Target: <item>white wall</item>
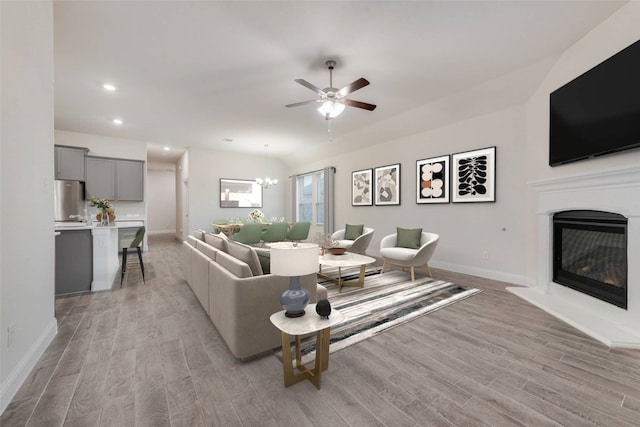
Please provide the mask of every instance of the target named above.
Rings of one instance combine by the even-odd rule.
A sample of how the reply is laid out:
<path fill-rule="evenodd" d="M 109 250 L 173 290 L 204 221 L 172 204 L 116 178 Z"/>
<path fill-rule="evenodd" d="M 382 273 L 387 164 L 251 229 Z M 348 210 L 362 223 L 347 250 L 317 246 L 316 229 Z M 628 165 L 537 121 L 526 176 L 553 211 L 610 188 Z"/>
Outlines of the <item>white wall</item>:
<path fill-rule="evenodd" d="M 11 2 L 1 1 L 0 5 L 1 51 L 1 116 L 0 251 L 0 413 L 4 410 L 57 331 L 57 324 L 54 315 L 54 264 L 53 195 L 54 158 L 53 153 L 53 11 L 51 2 Z M 13 326 L 12 342 L 10 347 L 8 331 Z"/>
<path fill-rule="evenodd" d="M 378 255 L 380 241 L 385 235 L 395 232 L 396 227 L 419 228 L 440 234 L 441 239 L 430 265 L 456 271 L 520 283 L 524 281 L 525 266 L 524 261 L 524 193 L 525 187 L 524 139 L 525 112 L 523 107 L 514 107 L 486 114 L 383 144 L 298 166 L 290 172 L 295 173 L 318 169 L 324 166 L 336 166 L 336 199 L 335 228 L 342 228 L 345 223 L 362 224 L 376 229 L 369 252 Z M 496 203 L 416 204 L 416 160 L 481 148 L 497 146 Z M 401 206 L 389 206 L 351 207 L 351 171 L 387 165 L 401 162 Z M 488 259 L 483 256 L 487 251 Z"/>
<path fill-rule="evenodd" d="M 171 164 L 152 164 L 150 163 L 147 170 L 147 229 L 149 234 L 163 234 L 176 232 L 176 178 L 175 165 Z"/>
<path fill-rule="evenodd" d="M 246 218 L 252 208 L 220 208 L 220 178 L 255 180 L 256 177 L 265 175 L 265 159 L 261 152 L 254 157 L 236 153 L 220 152 L 197 149 L 189 149 L 189 164 L 188 168 L 189 186 L 189 224 L 187 228 L 187 232 L 200 228 L 211 231 L 211 224 L 214 219 L 235 217 Z M 273 216 L 280 217 L 287 217 L 286 196 L 289 186 L 289 180 L 283 163 L 276 159 L 269 159 L 269 176 L 279 179 L 279 185 L 263 190 L 263 212 L 268 219 Z"/>
<path fill-rule="evenodd" d="M 527 180 L 531 181 L 571 176 L 640 164 L 640 150 L 638 149 L 555 167 L 548 167 L 549 93 L 580 75 L 636 41 L 640 38 L 640 2 L 630 2 L 619 10 L 570 48 L 563 53 L 550 72 L 532 96 L 526 106 L 526 154 Z M 538 257 L 537 220 L 535 213 L 537 208 L 537 195 L 529 188 L 527 202 L 527 261 L 526 259 L 528 284 L 535 285 L 537 278 Z"/>

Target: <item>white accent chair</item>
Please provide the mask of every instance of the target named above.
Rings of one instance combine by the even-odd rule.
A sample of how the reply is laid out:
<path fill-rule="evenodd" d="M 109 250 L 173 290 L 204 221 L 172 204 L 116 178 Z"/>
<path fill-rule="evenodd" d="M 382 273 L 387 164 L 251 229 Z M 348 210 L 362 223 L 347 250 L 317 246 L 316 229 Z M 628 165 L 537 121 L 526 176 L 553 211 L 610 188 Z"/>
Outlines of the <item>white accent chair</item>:
<path fill-rule="evenodd" d="M 344 248 L 350 252 L 364 255 L 371 241 L 374 232 L 374 228 L 363 227 L 363 233 L 354 240 L 348 240 L 344 239 L 345 235 L 345 229 L 338 230 L 332 234 L 331 239 L 338 241 L 337 247 Z"/>
<path fill-rule="evenodd" d="M 383 274 L 386 267 L 398 267 L 402 269 L 410 267 L 411 281 L 415 281 L 414 267 L 422 268 L 426 270 L 431 278 L 431 272 L 428 265 L 428 262 L 433 254 L 439 240 L 439 235 L 434 233 L 421 232 L 420 246 L 417 250 L 403 247 L 396 247 L 397 237 L 396 233 L 386 236 L 381 240 L 380 247 L 380 252 L 384 262 L 381 271 Z"/>

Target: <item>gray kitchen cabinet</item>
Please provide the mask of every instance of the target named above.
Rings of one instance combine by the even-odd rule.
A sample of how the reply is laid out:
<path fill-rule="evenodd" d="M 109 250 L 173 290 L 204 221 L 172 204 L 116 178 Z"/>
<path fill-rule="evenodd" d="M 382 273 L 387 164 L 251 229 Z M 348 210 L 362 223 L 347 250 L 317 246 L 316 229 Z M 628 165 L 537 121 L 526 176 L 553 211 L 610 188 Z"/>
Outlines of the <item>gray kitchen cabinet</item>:
<path fill-rule="evenodd" d="M 122 201 L 143 201 L 143 188 L 144 162 L 129 160 L 116 160 L 116 199 Z"/>
<path fill-rule="evenodd" d="M 118 159 L 86 156 L 86 190 L 87 198 L 94 197 L 115 201 L 143 201 L 144 161 Z"/>
<path fill-rule="evenodd" d="M 62 180 L 68 180 L 85 181 L 85 156 L 87 149 L 78 147 L 56 146 L 54 148 L 55 168 L 55 179 Z"/>
<path fill-rule="evenodd" d="M 90 291 L 93 278 L 93 247 L 91 230 L 88 229 L 84 230 L 77 230 L 61 231 L 59 235 L 55 237 L 55 294 L 58 295 L 70 294 Z"/>
<path fill-rule="evenodd" d="M 116 193 L 115 190 L 115 178 L 116 168 L 114 159 L 86 156 L 86 183 L 85 190 L 87 199 L 93 197 L 109 200 L 115 200 Z"/>

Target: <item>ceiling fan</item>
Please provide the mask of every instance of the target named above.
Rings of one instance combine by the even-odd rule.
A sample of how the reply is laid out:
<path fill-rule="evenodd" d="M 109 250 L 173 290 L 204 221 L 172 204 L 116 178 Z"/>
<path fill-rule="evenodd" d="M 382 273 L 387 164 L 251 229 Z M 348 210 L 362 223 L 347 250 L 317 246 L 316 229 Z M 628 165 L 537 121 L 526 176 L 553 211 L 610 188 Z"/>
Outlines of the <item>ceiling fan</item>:
<path fill-rule="evenodd" d="M 330 83 L 328 88 L 321 89 L 303 79 L 296 79 L 295 81 L 300 84 L 315 92 L 319 95 L 319 99 L 305 101 L 286 105 L 287 108 L 316 103 L 322 104 L 317 110 L 328 120 L 336 117 L 343 112 L 346 106 L 354 107 L 372 111 L 376 108 L 376 105 L 345 98 L 347 95 L 370 84 L 366 79 L 361 78 L 340 89 L 334 88 L 332 80 L 332 72 L 337 62 L 329 59 L 326 63 L 330 73 Z"/>

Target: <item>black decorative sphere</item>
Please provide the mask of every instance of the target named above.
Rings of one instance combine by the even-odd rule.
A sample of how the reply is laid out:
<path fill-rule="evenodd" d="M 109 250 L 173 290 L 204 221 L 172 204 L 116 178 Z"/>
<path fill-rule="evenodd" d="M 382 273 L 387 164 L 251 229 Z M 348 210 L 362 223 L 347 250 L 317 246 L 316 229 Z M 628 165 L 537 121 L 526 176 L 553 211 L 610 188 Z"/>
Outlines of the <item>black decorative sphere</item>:
<path fill-rule="evenodd" d="M 319 316 L 323 318 L 328 318 L 331 312 L 331 306 L 328 300 L 324 299 L 319 301 L 318 301 L 316 305 L 316 311 Z"/>

